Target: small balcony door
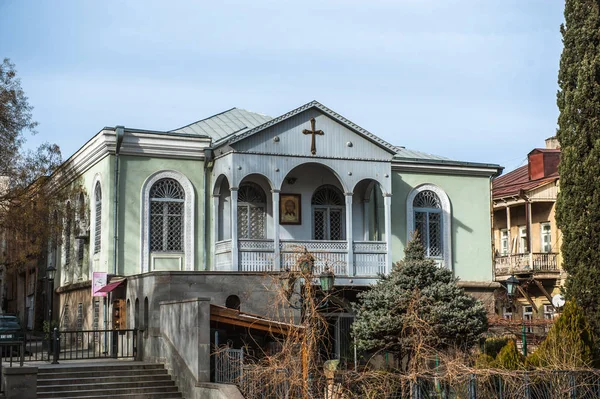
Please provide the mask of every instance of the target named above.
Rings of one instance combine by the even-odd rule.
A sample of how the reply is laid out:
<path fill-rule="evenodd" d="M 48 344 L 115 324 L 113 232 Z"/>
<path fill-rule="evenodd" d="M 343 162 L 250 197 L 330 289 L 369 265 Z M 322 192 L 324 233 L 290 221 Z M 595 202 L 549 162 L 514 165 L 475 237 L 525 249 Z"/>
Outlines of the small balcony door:
<path fill-rule="evenodd" d="M 313 228 L 313 239 L 318 240 L 345 240 L 345 202 L 343 194 L 337 187 L 330 185 L 323 185 L 316 190 L 312 198 Z"/>

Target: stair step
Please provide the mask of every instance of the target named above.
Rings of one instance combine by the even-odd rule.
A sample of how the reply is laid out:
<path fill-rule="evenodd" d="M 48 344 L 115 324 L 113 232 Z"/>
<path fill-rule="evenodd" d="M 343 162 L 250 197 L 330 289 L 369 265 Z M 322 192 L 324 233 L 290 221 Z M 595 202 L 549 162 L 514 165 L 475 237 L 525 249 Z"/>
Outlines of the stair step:
<path fill-rule="evenodd" d="M 150 375 L 160 376 L 169 374 L 166 369 L 163 368 L 159 369 L 142 369 L 120 370 L 108 369 L 93 371 L 82 371 L 64 372 L 42 373 L 38 373 L 38 380 L 51 379 L 80 378 L 84 378 L 102 376 L 122 377 L 127 376 Z"/>
<path fill-rule="evenodd" d="M 133 363 L 91 365 L 87 364 L 75 365 L 61 365 L 57 367 L 45 367 L 38 369 L 37 398 L 42 399 L 183 399 L 175 383 L 162 364 Z"/>
<path fill-rule="evenodd" d="M 105 382 L 89 384 L 82 384 L 54 385 L 42 385 L 38 384 L 38 391 L 48 391 L 52 392 L 65 391 L 78 391 L 82 390 L 89 391 L 89 389 L 92 385 L 95 389 L 111 390 L 116 389 L 132 388 L 155 387 L 166 388 L 175 386 L 174 381 L 139 381 L 136 379 L 126 382 Z"/>
<path fill-rule="evenodd" d="M 120 376 L 106 375 L 97 375 L 86 377 L 79 377 L 71 376 L 71 378 L 50 378 L 38 379 L 38 386 L 68 385 L 73 384 L 96 384 L 118 382 L 129 382 L 135 379 L 135 381 L 172 381 L 171 376 L 165 372 L 161 374 L 139 374 L 126 376 L 118 375 Z M 63 374 L 61 377 L 65 377 Z"/>
<path fill-rule="evenodd" d="M 132 362 L 127 362 L 127 363 L 116 365 L 96 365 L 92 366 L 88 365 L 82 366 L 71 366 L 63 367 L 65 366 L 51 367 L 42 367 L 38 369 L 38 374 L 72 373 L 75 372 L 86 372 L 110 370 L 116 371 L 117 370 L 127 371 L 132 370 L 146 370 L 155 369 L 164 370 L 164 366 L 160 364 L 136 364 Z"/>
<path fill-rule="evenodd" d="M 111 393 L 111 394 L 102 395 L 86 396 L 69 397 L 61 396 L 57 396 L 54 398 L 67 399 L 181 399 L 183 398 L 180 393 L 175 394 L 171 394 L 159 393 L 155 394 L 151 393 L 139 394 L 128 394 L 116 395 Z"/>
<path fill-rule="evenodd" d="M 175 395 L 179 393 L 176 386 L 172 386 L 164 387 L 124 388 L 106 390 L 104 389 L 94 389 L 70 391 L 62 391 L 58 392 L 54 391 L 38 391 L 37 396 L 38 399 L 47 398 L 59 398 L 74 397 L 97 396 L 108 395 L 104 397 L 110 397 L 114 398 L 120 395 L 132 394 L 137 395 L 141 395 L 141 397 L 146 397 L 143 395 L 162 393 L 163 398 L 169 395 Z"/>

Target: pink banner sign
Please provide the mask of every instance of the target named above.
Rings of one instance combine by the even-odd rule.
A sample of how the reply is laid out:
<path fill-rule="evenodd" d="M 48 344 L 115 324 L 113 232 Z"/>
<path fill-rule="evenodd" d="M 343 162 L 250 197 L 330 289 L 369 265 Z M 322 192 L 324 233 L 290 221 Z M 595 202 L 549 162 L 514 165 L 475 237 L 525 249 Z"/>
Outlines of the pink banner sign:
<path fill-rule="evenodd" d="M 106 286 L 107 282 L 107 273 L 105 272 L 93 272 L 92 285 L 92 296 L 95 297 L 105 297 L 107 294 L 104 292 L 96 292 L 100 289 L 105 286 Z"/>

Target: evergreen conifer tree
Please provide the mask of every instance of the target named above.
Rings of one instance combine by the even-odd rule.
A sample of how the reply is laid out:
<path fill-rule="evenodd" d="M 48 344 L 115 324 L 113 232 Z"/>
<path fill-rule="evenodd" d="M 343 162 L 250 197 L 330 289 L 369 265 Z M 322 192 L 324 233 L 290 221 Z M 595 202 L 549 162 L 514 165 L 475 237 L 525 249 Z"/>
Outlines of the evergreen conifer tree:
<path fill-rule="evenodd" d="M 379 282 L 369 290 L 359 295 L 359 300 L 356 306 L 356 317 L 353 326 L 353 333 L 360 349 L 373 351 L 384 350 L 404 356 L 413 354 L 417 346 L 435 350 L 442 350 L 449 347 L 470 348 L 487 329 L 487 320 L 486 311 L 480 301 L 467 294 L 459 287 L 451 271 L 437 266 L 434 260 L 425 258 L 425 251 L 420 239 L 415 238 L 409 242 L 405 252 L 405 259 L 395 265 L 389 276 L 381 276 Z"/>
<path fill-rule="evenodd" d="M 576 300 L 582 307 L 589 319 L 596 336 L 600 336 L 600 3 L 596 0 L 566 0 L 564 15 L 566 21 L 561 27 L 564 47 L 560 62 L 557 101 L 560 112 L 557 135 L 562 150 L 559 168 L 560 176 L 560 192 L 558 197 L 556 217 L 563 239 L 562 250 L 563 266 L 569 275 L 566 285 L 567 296 Z"/>

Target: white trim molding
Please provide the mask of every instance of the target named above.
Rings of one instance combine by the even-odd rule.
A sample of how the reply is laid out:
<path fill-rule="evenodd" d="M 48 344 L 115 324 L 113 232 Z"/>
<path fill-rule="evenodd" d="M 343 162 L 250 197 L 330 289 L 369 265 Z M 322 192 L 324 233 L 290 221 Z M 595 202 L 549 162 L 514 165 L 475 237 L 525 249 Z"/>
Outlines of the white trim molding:
<path fill-rule="evenodd" d="M 185 193 L 184 212 L 184 248 L 183 255 L 184 259 L 183 266 L 185 270 L 194 271 L 194 261 L 195 249 L 194 245 L 195 197 L 194 187 L 188 178 L 183 174 L 174 170 L 165 170 L 156 172 L 148 177 L 142 186 L 141 193 L 141 234 L 140 238 L 141 258 L 141 272 L 143 273 L 151 271 L 150 264 L 150 209 L 149 196 L 151 188 L 159 179 L 170 178 L 179 182 L 183 188 Z"/>
<path fill-rule="evenodd" d="M 439 198 L 442 210 L 442 235 L 443 249 L 442 266 L 450 270 L 453 270 L 452 252 L 452 225 L 451 204 L 449 199 L 444 190 L 437 186 L 432 184 L 421 184 L 413 189 L 409 194 L 407 198 L 407 243 L 415 229 L 414 212 L 413 205 L 415 197 L 420 193 L 424 191 L 433 191 Z"/>

